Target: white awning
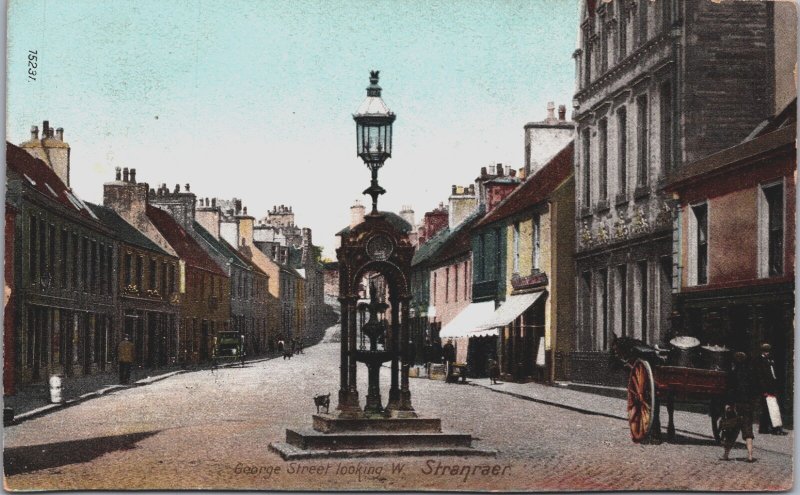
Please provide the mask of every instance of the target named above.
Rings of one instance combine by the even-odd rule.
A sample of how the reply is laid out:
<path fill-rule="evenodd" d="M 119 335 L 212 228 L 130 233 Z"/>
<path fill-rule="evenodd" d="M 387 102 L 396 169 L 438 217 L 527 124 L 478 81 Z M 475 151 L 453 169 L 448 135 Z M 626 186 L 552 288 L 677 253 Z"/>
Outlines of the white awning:
<path fill-rule="evenodd" d="M 443 327 L 440 333 L 440 338 L 449 338 L 466 337 L 469 331 L 477 329 L 490 319 L 494 311 L 495 305 L 493 301 L 485 301 L 487 302 L 472 303 L 462 310 L 456 317 Z"/>
<path fill-rule="evenodd" d="M 531 306 L 544 292 L 544 291 L 510 296 L 503 305 L 499 307 L 489 319 L 483 324 L 475 328 L 474 336 L 478 336 L 476 332 L 480 332 L 503 327 L 507 325 Z"/>

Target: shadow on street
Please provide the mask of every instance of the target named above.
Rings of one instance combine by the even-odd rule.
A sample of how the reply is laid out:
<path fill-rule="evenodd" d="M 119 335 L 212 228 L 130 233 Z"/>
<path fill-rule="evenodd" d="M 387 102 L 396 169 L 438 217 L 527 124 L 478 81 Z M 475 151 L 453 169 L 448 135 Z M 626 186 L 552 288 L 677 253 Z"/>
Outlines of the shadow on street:
<path fill-rule="evenodd" d="M 151 431 L 62 442 L 4 449 L 4 467 L 6 476 L 19 474 L 71 464 L 88 462 L 106 453 L 117 451 L 134 449 L 137 442 L 161 432 L 161 430 Z"/>

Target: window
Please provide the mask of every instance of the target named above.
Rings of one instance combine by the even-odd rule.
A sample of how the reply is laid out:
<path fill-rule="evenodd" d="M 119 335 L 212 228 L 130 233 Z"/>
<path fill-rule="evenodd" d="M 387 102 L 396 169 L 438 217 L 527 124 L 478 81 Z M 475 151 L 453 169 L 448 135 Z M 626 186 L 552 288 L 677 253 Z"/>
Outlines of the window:
<path fill-rule="evenodd" d="M 694 260 L 690 259 L 690 267 L 694 269 L 690 279 L 696 286 L 708 283 L 708 213 L 707 204 L 702 204 L 692 207 L 693 219 L 693 224 L 690 229 L 690 237 L 694 243 L 694 249 L 691 250 L 690 255 L 693 254 Z"/>
<path fill-rule="evenodd" d="M 619 19 L 618 26 L 618 60 L 622 60 L 627 54 L 627 18 L 628 16 L 626 8 L 626 1 L 619 1 L 621 2 L 616 2 L 618 6 L 618 15 Z"/>
<path fill-rule="evenodd" d="M 513 273 L 518 275 L 520 268 L 519 269 L 520 254 L 520 226 L 519 222 L 515 222 L 513 226 Z"/>
<path fill-rule="evenodd" d="M 61 260 L 61 287 L 66 289 L 68 281 L 68 262 L 69 258 L 68 253 L 68 233 L 66 229 L 62 229 L 61 234 L 60 242 Z"/>
<path fill-rule="evenodd" d="M 160 288 L 161 296 L 163 297 L 167 295 L 167 263 L 162 261 L 162 265 L 160 275 Z"/>
<path fill-rule="evenodd" d="M 454 268 L 454 301 L 456 302 L 458 301 L 459 279 L 458 265 L 457 264 Z"/>
<path fill-rule="evenodd" d="M 481 281 L 486 280 L 487 276 L 486 265 L 486 261 L 488 257 L 486 250 L 485 234 L 481 233 L 479 237 L 479 241 L 480 247 L 479 251 L 480 253 L 478 258 L 479 264 L 480 262 L 478 273 Z"/>
<path fill-rule="evenodd" d="M 606 28 L 606 23 L 605 16 L 603 16 L 599 19 L 600 25 L 600 67 L 599 74 L 604 73 L 608 68 L 608 43 L 609 39 L 608 35 L 608 31 Z"/>
<path fill-rule="evenodd" d="M 672 4 L 672 0 L 661 0 L 661 13 L 662 29 L 665 33 L 669 30 L 672 23 L 673 8 Z"/>
<path fill-rule="evenodd" d="M 637 98 L 638 121 L 637 124 L 637 138 L 638 156 L 637 179 L 637 186 L 642 187 L 647 184 L 648 176 L 648 158 L 649 154 L 648 145 L 649 136 L 648 119 L 648 101 L 646 95 L 642 95 Z"/>
<path fill-rule="evenodd" d="M 107 275 L 106 277 L 107 293 L 112 295 L 114 279 L 113 262 L 113 247 L 110 245 L 106 247 L 107 256 L 106 261 L 106 267 Z"/>
<path fill-rule="evenodd" d="M 589 330 L 588 332 L 579 334 L 579 344 L 580 350 L 595 350 L 594 340 L 592 338 L 591 330 L 592 326 L 591 309 L 591 272 L 587 271 L 581 274 L 579 282 L 579 300 L 578 302 L 580 310 L 579 317 L 582 328 Z"/>
<path fill-rule="evenodd" d="M 132 284 L 132 253 L 126 253 L 124 259 L 124 282 L 126 287 Z"/>
<path fill-rule="evenodd" d="M 104 244 L 100 244 L 99 249 L 99 285 L 100 293 L 104 293 L 106 286 L 106 279 L 107 275 L 106 270 L 106 250 Z"/>
<path fill-rule="evenodd" d="M 55 251 L 56 243 L 56 228 L 52 223 L 49 227 L 48 238 L 48 275 L 50 276 L 51 280 L 55 278 L 56 268 L 56 255 Z"/>
<path fill-rule="evenodd" d="M 82 260 L 81 267 L 82 271 L 83 291 L 87 293 L 90 289 L 90 280 L 89 257 L 89 240 L 85 236 L 82 240 Z"/>
<path fill-rule="evenodd" d="M 602 349 L 607 350 L 609 345 L 608 326 L 608 295 L 607 278 L 608 274 L 607 270 L 603 269 L 599 271 L 598 290 L 599 305 L 598 305 L 600 314 L 599 315 L 600 330 L 602 341 Z"/>
<path fill-rule="evenodd" d="M 592 43 L 591 39 L 592 35 L 591 25 L 584 27 L 583 38 L 585 47 L 583 65 L 583 83 L 584 87 L 588 86 L 591 80 L 592 50 Z"/>
<path fill-rule="evenodd" d="M 637 38 L 639 46 L 644 45 L 648 38 L 648 5 L 650 0 L 640 0 L 638 3 L 638 38 Z"/>
<path fill-rule="evenodd" d="M 79 239 L 77 233 L 73 232 L 72 235 L 72 250 L 71 254 L 72 258 L 72 285 L 73 289 L 78 289 L 78 282 L 80 278 L 79 273 L 80 269 L 79 256 Z"/>
<path fill-rule="evenodd" d="M 540 271 L 540 258 L 541 254 L 540 237 L 540 217 L 537 215 L 532 218 L 532 267 L 534 271 Z"/>
<path fill-rule="evenodd" d="M 660 124 L 662 175 L 666 175 L 673 168 L 673 130 L 672 91 L 670 81 L 666 81 L 660 85 Z"/>
<path fill-rule="evenodd" d="M 31 283 L 38 283 L 38 267 L 37 252 L 38 254 L 37 245 L 38 238 L 37 229 L 37 218 L 31 214 L 29 230 L 30 228 L 29 253 L 29 275 Z"/>
<path fill-rule="evenodd" d="M 644 343 L 648 342 L 648 285 L 648 265 L 646 260 L 638 262 L 637 265 L 639 280 L 639 299 L 638 303 L 639 309 L 639 335 L 634 335 L 634 337 L 640 338 Z"/>
<path fill-rule="evenodd" d="M 503 244 L 501 236 L 501 232 L 500 228 L 495 228 L 495 237 L 496 245 L 494 261 L 494 280 L 498 280 L 500 276 L 501 270 L 501 263 L 503 258 L 505 254 L 503 251 Z"/>
<path fill-rule="evenodd" d="M 617 124 L 618 146 L 618 163 L 617 167 L 618 177 L 618 195 L 627 196 L 627 111 L 625 107 L 622 107 L 617 110 Z"/>
<path fill-rule="evenodd" d="M 175 288 L 175 266 L 171 264 L 169 265 L 168 274 L 168 285 L 169 289 L 168 289 L 170 294 L 174 292 Z"/>
<path fill-rule="evenodd" d="M 91 240 L 90 265 L 90 291 L 94 292 L 97 291 L 98 271 L 97 251 L 98 245 L 96 240 Z"/>
<path fill-rule="evenodd" d="M 590 159 L 590 129 L 583 129 L 582 142 L 582 154 L 583 192 L 583 207 L 587 208 L 590 206 L 591 196 L 591 182 Z"/>
<path fill-rule="evenodd" d="M 149 275 L 148 279 L 149 285 L 149 289 L 152 290 L 156 289 L 157 285 L 157 264 L 155 259 L 151 257 L 149 264 Z"/>
<path fill-rule="evenodd" d="M 617 318 L 617 330 L 619 336 L 627 336 L 627 266 L 623 264 L 618 266 L 616 270 L 617 290 L 616 305 L 618 313 Z"/>
<path fill-rule="evenodd" d="M 143 256 L 137 256 L 136 263 L 136 272 L 135 276 L 136 284 L 138 290 L 143 290 Z"/>
<path fill-rule="evenodd" d="M 607 198 L 607 119 L 602 119 L 599 123 L 599 183 L 599 200 L 604 202 Z"/>
<path fill-rule="evenodd" d="M 450 275 L 450 271 L 449 267 L 445 267 L 445 280 L 446 278 L 445 287 L 445 303 L 449 303 L 449 295 Z"/>
<path fill-rule="evenodd" d="M 435 307 L 437 300 L 437 274 L 435 271 L 433 274 L 433 297 L 432 295 L 434 305 Z"/>
<path fill-rule="evenodd" d="M 464 267 L 464 272 L 463 276 L 464 284 L 464 301 L 468 300 L 468 290 L 470 283 L 468 276 L 468 266 L 469 262 L 465 260 Z"/>
<path fill-rule="evenodd" d="M 780 276 L 784 274 L 784 201 L 783 182 L 762 187 L 760 196 L 759 247 L 759 268 L 760 276 L 767 277 Z"/>
<path fill-rule="evenodd" d="M 38 243 L 39 253 L 38 257 L 39 261 L 39 273 L 40 279 L 44 277 L 48 274 L 47 257 L 46 224 L 44 222 L 40 222 L 39 229 L 39 241 Z"/>

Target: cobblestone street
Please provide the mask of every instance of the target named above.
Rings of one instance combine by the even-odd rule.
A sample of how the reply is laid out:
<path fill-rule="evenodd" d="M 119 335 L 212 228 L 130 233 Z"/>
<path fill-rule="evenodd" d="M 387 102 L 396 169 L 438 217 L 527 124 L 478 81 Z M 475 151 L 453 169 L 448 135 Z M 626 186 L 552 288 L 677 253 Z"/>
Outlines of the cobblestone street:
<path fill-rule="evenodd" d="M 267 448 L 270 442 L 283 440 L 285 427 L 310 426 L 313 407 L 312 395 L 330 393 L 333 408 L 338 387 L 338 344 L 326 341 L 289 360 L 275 359 L 245 366 L 185 373 L 146 386 L 122 390 L 5 429 L 6 488 L 14 489 L 189 489 L 196 488 L 267 489 L 341 489 L 552 490 L 627 489 L 676 490 L 784 490 L 793 486 L 793 431 L 788 437 L 756 436 L 756 463 L 739 462 L 747 456 L 741 444 L 733 452 L 734 463 L 719 461 L 723 449 L 712 442 L 709 418 L 703 414 L 676 412 L 678 443 L 639 445 L 632 443 L 624 416 L 625 401 L 565 389 L 529 384 L 503 384 L 492 386 L 480 379 L 467 386 L 422 379 L 411 381 L 414 406 L 421 415 L 441 417 L 446 430 L 469 433 L 476 438 L 474 445 L 498 450 L 496 459 L 447 457 L 285 462 Z M 449 469 L 456 465 L 497 465 L 502 467 L 486 474 L 482 469 Z M 366 388 L 364 369 L 359 367 L 363 403 Z M 388 378 L 383 383 L 385 401 Z"/>

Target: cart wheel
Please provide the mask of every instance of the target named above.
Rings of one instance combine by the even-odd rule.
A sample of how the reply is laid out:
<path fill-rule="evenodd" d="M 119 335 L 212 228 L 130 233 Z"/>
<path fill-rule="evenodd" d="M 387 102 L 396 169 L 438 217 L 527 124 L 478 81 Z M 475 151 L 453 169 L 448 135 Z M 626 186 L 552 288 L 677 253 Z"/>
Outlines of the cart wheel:
<path fill-rule="evenodd" d="M 649 363 L 638 359 L 632 367 L 627 388 L 628 394 L 628 402 L 627 407 L 629 424 L 632 440 L 637 443 L 645 439 L 649 433 L 652 425 L 655 395 L 653 374 Z"/>

